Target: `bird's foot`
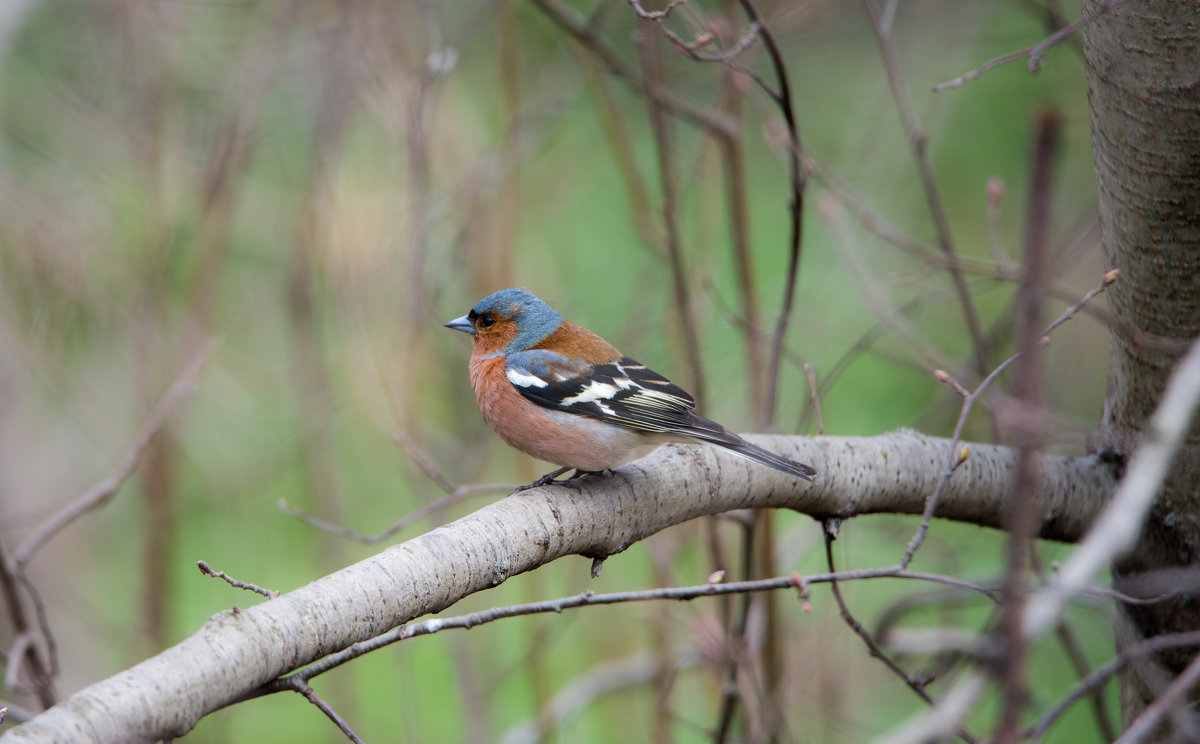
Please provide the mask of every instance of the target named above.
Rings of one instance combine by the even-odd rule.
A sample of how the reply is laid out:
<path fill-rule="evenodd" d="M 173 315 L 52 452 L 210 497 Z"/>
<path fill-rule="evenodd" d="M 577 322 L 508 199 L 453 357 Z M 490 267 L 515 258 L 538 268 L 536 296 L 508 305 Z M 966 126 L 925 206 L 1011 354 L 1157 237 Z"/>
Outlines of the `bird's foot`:
<path fill-rule="evenodd" d="M 546 485 L 554 481 L 554 479 L 572 469 L 569 467 L 562 467 L 546 474 L 529 484 L 517 487 L 511 493 L 513 494 Z M 578 477 L 578 472 L 573 477 Z"/>
<path fill-rule="evenodd" d="M 612 471 L 608 469 L 600 471 L 591 471 L 576 469 L 574 473 L 569 477 L 561 481 L 554 480 L 561 475 L 572 469 L 571 467 L 562 467 L 542 476 L 533 482 L 529 484 L 517 487 L 511 493 L 516 493 L 534 488 L 540 487 L 552 483 L 556 483 L 564 485 L 579 478 L 584 475 L 601 475 Z"/>

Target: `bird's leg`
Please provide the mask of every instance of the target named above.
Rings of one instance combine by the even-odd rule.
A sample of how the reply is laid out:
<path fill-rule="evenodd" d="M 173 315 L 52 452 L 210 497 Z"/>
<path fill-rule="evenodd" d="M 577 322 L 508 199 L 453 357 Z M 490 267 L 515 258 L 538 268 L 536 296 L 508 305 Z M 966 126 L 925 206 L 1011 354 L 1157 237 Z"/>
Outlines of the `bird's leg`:
<path fill-rule="evenodd" d="M 562 467 L 542 476 L 533 482 L 529 484 L 517 487 L 511 492 L 514 494 L 523 491 L 543 486 L 554 481 L 554 479 L 573 468 L 567 467 Z M 578 470 L 575 476 L 571 477 L 578 477 Z"/>

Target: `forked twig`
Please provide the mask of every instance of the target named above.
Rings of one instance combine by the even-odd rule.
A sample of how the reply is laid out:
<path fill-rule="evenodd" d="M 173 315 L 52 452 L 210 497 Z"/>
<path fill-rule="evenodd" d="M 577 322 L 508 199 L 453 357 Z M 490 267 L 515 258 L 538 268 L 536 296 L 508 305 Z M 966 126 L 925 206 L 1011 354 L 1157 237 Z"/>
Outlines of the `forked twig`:
<path fill-rule="evenodd" d="M 234 578 L 222 571 L 217 571 L 204 561 L 201 560 L 197 562 L 197 566 L 202 574 L 222 579 L 232 587 L 247 590 L 261 595 L 270 599 L 277 598 L 281 593 L 276 590 L 269 590 L 255 584 L 242 581 Z"/>
<path fill-rule="evenodd" d="M 841 593 L 837 580 L 830 580 L 830 588 L 839 610 L 840 617 L 863 642 L 866 646 L 870 656 L 878 659 L 895 675 L 899 678 L 924 701 L 932 706 L 935 701 L 925 689 L 925 684 L 913 678 L 876 644 L 870 633 L 863 627 L 850 611 Z M 827 521 L 822 531 L 825 543 L 825 552 L 827 565 L 831 574 L 836 573 L 833 554 L 834 532 Z M 964 741 L 972 743 L 978 741 L 964 728 L 958 732 L 958 736 Z"/>
<path fill-rule="evenodd" d="M 935 488 L 927 500 L 920 525 L 908 545 L 904 556 L 898 566 L 907 567 L 926 536 L 942 491 L 955 470 L 969 457 L 969 452 L 961 452 L 958 447 L 971 408 L 997 377 L 1021 356 L 1019 352 L 1005 360 L 987 375 L 973 391 L 968 392 L 948 374 L 940 370 L 934 372 L 939 381 L 951 385 L 964 399 L 952 437 L 947 459 Z M 1120 271 L 1113 269 L 1105 274 L 1099 285 L 1085 294 L 1081 300 L 1070 307 L 1043 331 L 1043 338 L 1078 313 L 1083 306 L 1117 280 Z"/>
<path fill-rule="evenodd" d="M 1027 67 L 1028 72 L 1035 73 L 1042 67 L 1045 53 L 1052 47 L 1063 41 L 1088 24 L 1125 4 L 1128 0 L 1111 0 L 1075 22 L 1061 28 L 1035 45 L 999 56 L 988 61 L 979 67 L 969 71 L 951 80 L 934 85 L 933 91 L 938 92 L 958 88 L 967 83 L 980 77 L 985 73 L 1003 64 L 1027 57 L 1029 61 Z"/>

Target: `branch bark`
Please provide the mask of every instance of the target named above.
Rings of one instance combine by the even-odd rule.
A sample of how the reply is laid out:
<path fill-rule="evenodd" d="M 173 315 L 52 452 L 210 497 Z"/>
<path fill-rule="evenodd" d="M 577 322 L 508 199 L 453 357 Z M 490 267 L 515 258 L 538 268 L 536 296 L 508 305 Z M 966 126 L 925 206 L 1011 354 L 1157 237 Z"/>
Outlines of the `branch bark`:
<path fill-rule="evenodd" d="M 950 442 L 905 429 L 876 437 L 818 438 L 753 436 L 754 441 L 784 454 L 812 462 L 823 475 L 811 485 L 707 447 L 668 445 L 609 476 L 586 477 L 565 485 L 538 488 L 504 498 L 470 515 L 253 608 L 220 612 L 189 638 L 138 665 L 80 691 L 25 724 L 0 736 L 2 743 L 37 741 L 124 742 L 179 737 L 191 729 L 203 716 L 235 702 L 278 676 L 422 615 L 443 610 L 464 597 L 566 555 L 609 556 L 664 528 L 700 516 L 753 507 L 789 508 L 818 517 L 841 517 L 882 512 L 920 514 L 938 477 Z M 1042 537 L 1071 542 L 1082 535 L 1115 486 L 1109 467 L 1093 457 L 1044 456 L 1035 522 Z M 948 483 L 939 502 L 937 516 L 998 528 L 1004 525 L 1017 454 L 1004 447 L 972 443 L 970 457 Z"/>

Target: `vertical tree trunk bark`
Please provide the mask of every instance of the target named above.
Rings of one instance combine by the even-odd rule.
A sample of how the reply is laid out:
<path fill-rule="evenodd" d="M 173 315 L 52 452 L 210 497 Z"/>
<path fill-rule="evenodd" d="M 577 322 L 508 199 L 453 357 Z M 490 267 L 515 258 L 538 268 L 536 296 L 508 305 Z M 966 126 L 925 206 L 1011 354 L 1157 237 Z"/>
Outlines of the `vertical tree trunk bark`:
<path fill-rule="evenodd" d="M 1092 449 L 1110 456 L 1119 468 L 1136 444 L 1176 362 L 1200 330 L 1200 0 L 1134 0 L 1094 21 L 1083 32 L 1103 243 L 1109 264 L 1122 272 L 1107 296 L 1113 315 L 1111 368 L 1100 430 L 1091 438 Z M 1197 563 L 1200 545 L 1200 421 L 1197 416 L 1177 463 L 1164 483 L 1137 550 L 1113 569 L 1118 588 L 1133 595 L 1154 596 L 1164 590 L 1150 577 Z M 1193 596 L 1146 606 L 1129 606 L 1118 619 L 1118 646 L 1133 638 L 1200 627 Z M 1159 657 L 1128 674 L 1123 685 L 1126 721 L 1136 717 L 1195 653 L 1192 649 Z M 1083 0 L 1084 13 L 1103 11 L 1112 0 Z"/>

